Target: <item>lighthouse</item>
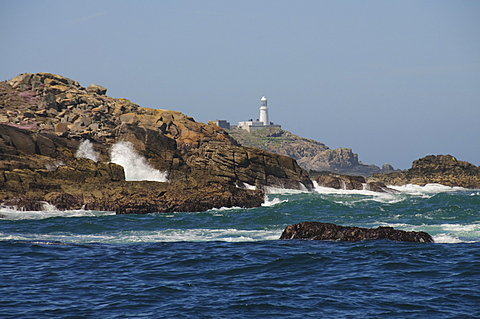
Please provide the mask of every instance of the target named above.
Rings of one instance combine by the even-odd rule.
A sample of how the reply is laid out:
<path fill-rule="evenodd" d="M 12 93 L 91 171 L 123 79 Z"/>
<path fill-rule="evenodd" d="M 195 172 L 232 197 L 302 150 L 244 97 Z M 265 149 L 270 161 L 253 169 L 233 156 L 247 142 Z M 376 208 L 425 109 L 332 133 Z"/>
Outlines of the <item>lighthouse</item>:
<path fill-rule="evenodd" d="M 269 121 L 267 103 L 267 98 L 263 95 L 260 100 L 261 104 L 260 105 L 260 114 L 259 118 L 255 122 L 252 118 L 248 121 L 238 122 L 238 126 L 231 126 L 239 129 L 243 129 L 250 132 L 267 128 L 281 128 L 281 125 L 277 124 L 273 124 L 273 123 Z"/>
<path fill-rule="evenodd" d="M 267 98 L 264 96 L 263 95 L 260 101 L 261 103 L 260 110 L 260 114 L 259 121 L 264 123 L 262 124 L 264 125 L 269 125 L 268 111 L 267 104 Z"/>

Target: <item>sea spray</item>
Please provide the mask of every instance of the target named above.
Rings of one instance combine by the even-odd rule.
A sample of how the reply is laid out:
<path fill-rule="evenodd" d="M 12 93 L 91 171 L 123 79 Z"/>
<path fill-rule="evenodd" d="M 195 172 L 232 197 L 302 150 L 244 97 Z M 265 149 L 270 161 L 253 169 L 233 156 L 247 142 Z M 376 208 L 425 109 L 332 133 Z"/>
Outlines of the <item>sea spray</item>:
<path fill-rule="evenodd" d="M 91 140 L 85 139 L 87 140 L 82 141 L 79 146 L 76 152 L 75 156 L 78 158 L 85 158 L 98 162 L 99 158 L 99 154 L 93 148 L 93 144 L 89 141 Z"/>
<path fill-rule="evenodd" d="M 134 150 L 131 142 L 120 141 L 113 145 L 110 152 L 111 162 L 123 166 L 125 173 L 125 177 L 127 181 L 150 181 L 167 182 L 167 174 L 151 167 L 149 163 Z"/>

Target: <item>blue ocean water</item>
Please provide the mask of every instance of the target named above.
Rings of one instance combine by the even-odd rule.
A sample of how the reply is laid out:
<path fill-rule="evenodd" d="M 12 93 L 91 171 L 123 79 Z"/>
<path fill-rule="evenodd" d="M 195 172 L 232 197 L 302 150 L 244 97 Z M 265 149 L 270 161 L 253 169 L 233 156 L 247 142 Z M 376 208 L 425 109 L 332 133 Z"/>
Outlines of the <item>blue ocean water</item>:
<path fill-rule="evenodd" d="M 422 187 L 410 185 L 398 188 L 399 194 L 381 194 L 365 191 L 340 191 L 321 188 L 311 193 L 272 189 L 264 206 L 252 209 L 221 209 L 195 213 L 132 215 L 115 215 L 109 212 L 79 211 L 58 211 L 46 204 L 44 212 L 22 212 L 6 208 L 0 209 L 0 318 L 330 318 L 480 318 L 480 191 L 434 185 Z M 390 226 L 405 230 L 426 231 L 434 237 L 436 243 L 406 243 L 383 240 L 357 242 L 277 240 L 286 225 L 303 221 L 331 222 L 342 225 L 367 227 Z"/>

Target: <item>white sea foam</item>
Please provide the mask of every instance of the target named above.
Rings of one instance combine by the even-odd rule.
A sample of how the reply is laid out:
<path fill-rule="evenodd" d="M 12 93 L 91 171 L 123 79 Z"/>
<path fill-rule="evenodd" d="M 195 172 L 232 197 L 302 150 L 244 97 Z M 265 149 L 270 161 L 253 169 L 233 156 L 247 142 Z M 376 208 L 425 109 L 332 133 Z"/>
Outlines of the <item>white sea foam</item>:
<path fill-rule="evenodd" d="M 440 235 L 435 235 L 431 237 L 434 239 L 435 243 L 458 243 L 467 242 L 471 242 L 473 241 L 468 241 L 462 240 L 456 237 L 450 235 L 444 234 L 438 234 Z"/>
<path fill-rule="evenodd" d="M 94 150 L 93 145 L 90 140 L 86 139 L 87 140 L 82 141 L 79 146 L 76 152 L 75 156 L 78 158 L 86 158 L 92 160 L 96 162 L 99 160 L 99 153 Z"/>
<path fill-rule="evenodd" d="M 382 223 L 381 226 L 388 226 L 399 230 L 412 231 L 423 231 L 431 235 L 436 243 L 468 243 L 480 241 L 480 223 L 470 224 L 451 224 L 413 225 L 401 223 Z M 365 227 L 377 227 L 369 225 Z"/>
<path fill-rule="evenodd" d="M 281 203 L 288 202 L 288 199 L 280 200 L 282 199 L 276 198 L 276 197 L 270 200 L 267 195 L 265 195 L 264 204 L 263 202 L 262 206 L 267 207 L 274 206 Z"/>
<path fill-rule="evenodd" d="M 124 167 L 125 175 L 127 181 L 150 181 L 167 182 L 167 173 L 155 169 L 141 156 L 133 149 L 132 143 L 123 141 L 120 141 L 113 145 L 110 152 L 111 162 L 120 165 Z"/>
<path fill-rule="evenodd" d="M 136 243 L 161 242 L 204 242 L 213 241 L 236 242 L 248 242 L 280 239 L 281 230 L 249 230 L 227 229 L 167 229 L 159 231 L 121 231 L 113 233 L 95 234 L 91 235 L 75 234 L 30 234 L 16 235 L 0 233 L 0 240 L 17 240 L 66 243 L 104 243 L 113 244 Z"/>
<path fill-rule="evenodd" d="M 304 189 L 290 189 L 275 187 L 271 186 L 268 186 L 264 187 L 264 189 L 267 194 L 292 194 L 309 193 L 309 192 L 306 188 Z"/>
<path fill-rule="evenodd" d="M 381 194 L 383 193 L 375 192 L 366 189 L 358 190 L 354 190 L 338 189 L 327 187 L 319 186 L 317 182 L 316 181 L 312 181 L 314 186 L 314 191 L 320 194 L 337 194 L 348 195 L 352 194 L 371 195 Z"/>
<path fill-rule="evenodd" d="M 12 207 L 0 207 L 0 219 L 13 220 L 34 220 L 45 219 L 55 217 L 89 217 L 111 215 L 115 215 L 115 212 L 98 211 L 82 210 L 69 210 L 61 211 L 56 209 L 55 206 L 46 202 L 42 205 L 44 209 L 43 211 L 24 211 L 18 210 Z"/>
<path fill-rule="evenodd" d="M 372 191 L 365 188 L 361 190 L 354 190 L 336 189 L 327 187 L 319 186 L 317 182 L 313 180 L 314 187 L 314 191 L 319 194 L 326 195 L 339 195 L 346 200 L 334 200 L 334 202 L 350 206 L 360 202 L 372 201 L 389 204 L 400 202 L 404 200 L 406 197 L 396 193 L 385 193 Z M 361 198 L 352 199 L 349 195 L 361 195 Z"/>
<path fill-rule="evenodd" d="M 424 186 L 409 184 L 398 186 L 389 185 L 388 187 L 396 190 L 402 193 L 413 195 L 418 195 L 420 196 L 425 195 L 427 196 L 439 193 L 446 192 L 453 192 L 463 190 L 466 188 L 458 187 L 453 187 L 437 184 L 431 183 L 433 184 L 427 184 Z"/>
<path fill-rule="evenodd" d="M 251 185 L 247 183 L 243 182 L 245 183 L 243 183 L 245 188 L 251 190 L 255 190 L 257 189 L 255 185 Z"/>
<path fill-rule="evenodd" d="M 222 211 L 237 210 L 237 209 L 240 210 L 244 209 L 244 208 L 236 206 L 232 206 L 234 207 L 229 207 L 213 208 L 208 211 Z"/>

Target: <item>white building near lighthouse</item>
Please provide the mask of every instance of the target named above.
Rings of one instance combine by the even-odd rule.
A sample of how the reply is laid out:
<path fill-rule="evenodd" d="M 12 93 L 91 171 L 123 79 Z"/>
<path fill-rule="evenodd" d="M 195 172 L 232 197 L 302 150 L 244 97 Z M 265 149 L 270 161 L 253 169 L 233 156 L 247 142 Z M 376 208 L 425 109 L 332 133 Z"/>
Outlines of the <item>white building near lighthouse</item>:
<path fill-rule="evenodd" d="M 259 118 L 255 121 L 252 119 L 248 120 L 250 121 L 239 122 L 238 127 L 239 129 L 243 129 L 249 131 L 247 132 L 252 132 L 260 129 L 274 127 L 281 128 L 281 125 L 275 124 L 269 121 L 267 102 L 267 99 L 264 95 L 260 100 L 260 114 Z"/>

